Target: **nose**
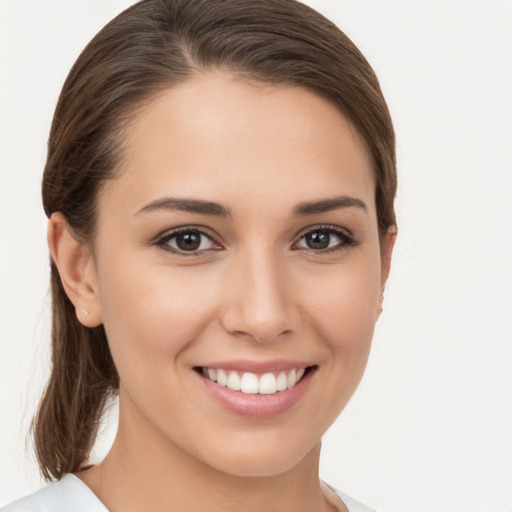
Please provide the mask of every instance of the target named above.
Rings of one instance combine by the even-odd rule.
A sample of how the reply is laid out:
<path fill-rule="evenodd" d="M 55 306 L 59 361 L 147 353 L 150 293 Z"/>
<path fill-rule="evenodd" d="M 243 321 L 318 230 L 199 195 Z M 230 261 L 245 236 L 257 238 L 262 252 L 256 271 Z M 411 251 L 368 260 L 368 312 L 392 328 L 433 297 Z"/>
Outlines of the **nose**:
<path fill-rule="evenodd" d="M 286 334 L 293 332 L 298 328 L 300 315 L 293 291 L 293 284 L 289 278 L 283 263 L 278 261 L 270 251 L 240 254 L 236 262 L 229 270 L 225 292 L 225 307 L 220 318 L 225 330 L 234 335 L 244 337 L 262 343 L 274 341 Z"/>

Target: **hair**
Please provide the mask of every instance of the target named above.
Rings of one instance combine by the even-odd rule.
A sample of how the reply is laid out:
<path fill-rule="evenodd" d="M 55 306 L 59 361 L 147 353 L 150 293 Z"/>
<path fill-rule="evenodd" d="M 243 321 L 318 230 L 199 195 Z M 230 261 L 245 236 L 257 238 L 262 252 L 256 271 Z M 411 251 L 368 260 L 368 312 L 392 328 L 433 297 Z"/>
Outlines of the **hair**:
<path fill-rule="evenodd" d="M 302 87 L 336 105 L 359 131 L 373 160 L 378 227 L 381 237 L 396 223 L 393 203 L 396 191 L 395 137 L 390 115 L 376 76 L 365 58 L 345 34 L 318 12 L 295 0 L 142 0 L 117 16 L 96 35 L 79 56 L 65 81 L 52 122 L 42 188 L 43 204 L 47 217 L 61 211 L 78 242 L 93 246 L 97 214 L 97 195 L 105 180 L 115 179 L 123 154 L 123 136 L 135 114 L 160 92 L 187 81 L 200 72 L 222 69 L 237 78 L 274 85 L 281 84 Z M 76 471 L 88 461 L 105 405 L 119 390 L 119 378 L 111 356 L 103 326 L 88 328 L 78 322 L 73 304 L 65 294 L 55 263 L 51 260 L 52 325 L 52 371 L 33 424 L 35 449 L 42 476 L 47 480 L 59 479 L 66 473 Z"/>

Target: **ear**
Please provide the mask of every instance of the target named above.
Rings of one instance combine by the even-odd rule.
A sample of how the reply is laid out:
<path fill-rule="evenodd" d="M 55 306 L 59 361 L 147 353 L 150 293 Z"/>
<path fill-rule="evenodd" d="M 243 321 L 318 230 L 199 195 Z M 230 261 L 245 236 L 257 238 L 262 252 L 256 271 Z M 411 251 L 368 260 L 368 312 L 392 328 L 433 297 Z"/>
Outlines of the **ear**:
<path fill-rule="evenodd" d="M 391 226 L 383 238 L 381 244 L 381 292 L 379 300 L 378 315 L 380 315 L 382 311 L 385 287 L 389 274 L 391 266 L 392 255 L 397 236 L 397 230 L 396 226 Z"/>
<path fill-rule="evenodd" d="M 75 307 L 76 314 L 80 323 L 87 327 L 96 327 L 102 323 L 101 311 L 97 284 L 96 271 L 92 252 L 89 246 L 78 242 L 74 236 L 64 216 L 60 213 L 53 213 L 49 221 L 47 235 L 48 245 L 52 259 L 57 267 L 64 289 L 68 297 Z"/>

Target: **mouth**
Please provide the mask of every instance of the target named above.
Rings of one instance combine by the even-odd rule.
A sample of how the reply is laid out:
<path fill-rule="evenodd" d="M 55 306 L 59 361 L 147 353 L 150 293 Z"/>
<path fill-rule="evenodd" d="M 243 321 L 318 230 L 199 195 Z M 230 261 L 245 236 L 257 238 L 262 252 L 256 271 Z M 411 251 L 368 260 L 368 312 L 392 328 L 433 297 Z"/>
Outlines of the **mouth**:
<path fill-rule="evenodd" d="M 216 384 L 221 387 L 224 387 L 236 392 L 237 391 L 247 395 L 275 395 L 294 388 L 304 379 L 318 367 L 316 366 L 309 366 L 305 367 L 295 367 L 279 371 L 260 373 L 229 369 L 202 367 L 194 367 L 194 370 L 207 380 Z"/>

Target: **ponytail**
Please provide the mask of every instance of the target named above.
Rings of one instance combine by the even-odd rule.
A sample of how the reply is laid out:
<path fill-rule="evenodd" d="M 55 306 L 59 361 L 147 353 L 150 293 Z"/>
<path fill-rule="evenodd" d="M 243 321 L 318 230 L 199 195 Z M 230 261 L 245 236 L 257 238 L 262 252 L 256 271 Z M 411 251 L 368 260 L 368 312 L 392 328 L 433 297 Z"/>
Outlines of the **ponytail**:
<path fill-rule="evenodd" d="M 108 346 L 103 325 L 89 329 L 78 322 L 73 305 L 65 294 L 56 266 L 51 262 L 51 275 L 52 313 L 52 365 L 50 378 L 32 425 L 36 455 L 42 476 L 46 480 L 59 479 L 66 473 L 75 472 L 86 463 L 95 440 L 104 407 L 109 397 L 113 396 L 118 388 L 118 376 Z"/>

